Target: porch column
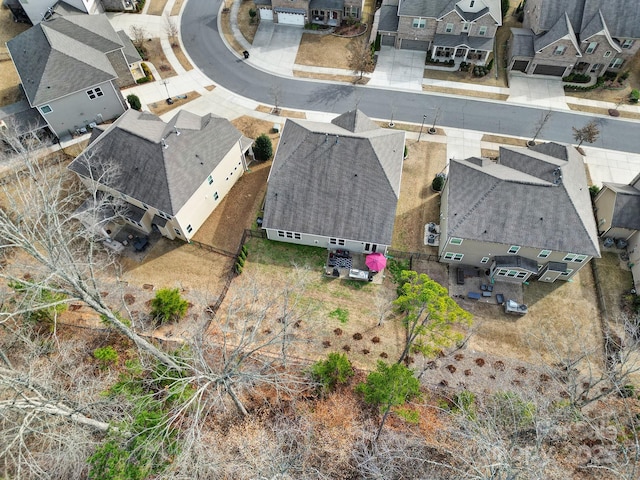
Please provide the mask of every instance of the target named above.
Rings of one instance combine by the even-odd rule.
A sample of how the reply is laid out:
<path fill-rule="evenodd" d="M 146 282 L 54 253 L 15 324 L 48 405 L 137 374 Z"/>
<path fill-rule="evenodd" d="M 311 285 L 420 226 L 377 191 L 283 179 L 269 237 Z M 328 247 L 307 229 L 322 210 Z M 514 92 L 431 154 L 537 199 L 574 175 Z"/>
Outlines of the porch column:
<path fill-rule="evenodd" d="M 452 58 L 453 59 L 455 59 L 457 52 L 458 48 L 456 47 L 454 47 Z"/>
<path fill-rule="evenodd" d="M 490 51 L 486 51 L 485 54 L 484 58 L 483 63 L 486 64 Z"/>
<path fill-rule="evenodd" d="M 470 49 L 466 49 L 465 55 L 462 61 L 466 62 L 467 61 L 468 55 L 470 51 Z"/>
<path fill-rule="evenodd" d="M 435 60 L 436 53 L 437 49 L 437 46 L 434 44 L 432 48 L 431 55 L 431 60 Z"/>

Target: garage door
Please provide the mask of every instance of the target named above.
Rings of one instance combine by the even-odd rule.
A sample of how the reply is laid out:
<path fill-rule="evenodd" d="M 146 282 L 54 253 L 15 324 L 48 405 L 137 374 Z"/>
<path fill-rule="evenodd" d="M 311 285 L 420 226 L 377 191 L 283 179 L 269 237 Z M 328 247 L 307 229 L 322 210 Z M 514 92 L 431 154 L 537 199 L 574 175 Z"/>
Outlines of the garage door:
<path fill-rule="evenodd" d="M 525 60 L 517 60 L 513 62 L 512 70 L 516 71 L 525 72 L 527 67 L 529 63 L 529 61 Z"/>
<path fill-rule="evenodd" d="M 395 36 L 391 35 L 382 35 L 381 38 L 381 45 L 388 46 L 395 46 Z"/>
<path fill-rule="evenodd" d="M 537 65 L 533 73 L 535 74 L 542 75 L 557 76 L 561 76 L 565 73 L 566 68 L 562 66 L 544 65 Z"/>
<path fill-rule="evenodd" d="M 423 51 L 427 51 L 429 47 L 429 43 L 430 42 L 426 41 L 403 39 L 401 43 L 401 49 L 416 50 Z"/>
<path fill-rule="evenodd" d="M 260 20 L 272 21 L 273 19 L 273 11 L 270 9 L 265 8 L 261 8 L 259 9 L 260 15 Z"/>
<path fill-rule="evenodd" d="M 290 13 L 279 12 L 277 15 L 278 23 L 283 24 L 291 25 L 304 26 L 304 14 Z"/>

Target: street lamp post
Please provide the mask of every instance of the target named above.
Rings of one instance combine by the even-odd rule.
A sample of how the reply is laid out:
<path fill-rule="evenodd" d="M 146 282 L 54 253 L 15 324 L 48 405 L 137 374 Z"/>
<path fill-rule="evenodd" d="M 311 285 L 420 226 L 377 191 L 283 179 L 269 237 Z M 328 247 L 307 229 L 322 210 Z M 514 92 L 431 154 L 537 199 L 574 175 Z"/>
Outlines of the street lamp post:
<path fill-rule="evenodd" d="M 418 139 L 418 143 L 419 142 L 423 131 L 424 124 L 426 120 L 427 115 L 424 115 L 423 113 L 423 118 L 422 122 Z"/>

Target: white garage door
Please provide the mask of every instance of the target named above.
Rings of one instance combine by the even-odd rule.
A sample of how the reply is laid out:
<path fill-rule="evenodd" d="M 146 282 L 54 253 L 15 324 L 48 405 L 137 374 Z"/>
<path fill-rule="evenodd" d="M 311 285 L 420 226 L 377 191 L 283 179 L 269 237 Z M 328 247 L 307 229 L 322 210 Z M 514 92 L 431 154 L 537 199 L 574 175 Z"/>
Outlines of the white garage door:
<path fill-rule="evenodd" d="M 272 21 L 273 19 L 273 11 L 270 9 L 264 8 L 260 8 L 259 10 L 260 14 L 260 18 L 261 20 Z"/>
<path fill-rule="evenodd" d="M 278 23 L 290 25 L 304 26 L 304 14 L 289 13 L 279 12 L 278 15 Z"/>

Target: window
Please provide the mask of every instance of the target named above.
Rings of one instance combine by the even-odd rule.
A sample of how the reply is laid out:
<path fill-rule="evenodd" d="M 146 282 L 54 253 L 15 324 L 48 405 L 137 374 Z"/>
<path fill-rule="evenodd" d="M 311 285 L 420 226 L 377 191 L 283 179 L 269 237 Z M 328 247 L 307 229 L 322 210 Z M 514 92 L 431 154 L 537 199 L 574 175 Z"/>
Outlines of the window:
<path fill-rule="evenodd" d="M 569 253 L 564 257 L 563 261 L 567 262 L 568 261 L 579 263 L 582 263 L 587 257 L 587 255 L 582 255 Z"/>
<path fill-rule="evenodd" d="M 519 246 L 513 245 L 508 249 L 508 253 L 511 254 L 517 254 L 521 247 Z"/>
<path fill-rule="evenodd" d="M 214 181 L 212 175 L 209 175 L 207 179 L 208 184 L 211 185 L 213 182 Z"/>
<path fill-rule="evenodd" d="M 345 244 L 345 240 L 342 239 L 330 238 L 330 244 L 344 246 Z"/>
<path fill-rule="evenodd" d="M 610 68 L 619 68 L 621 67 L 623 63 L 623 59 L 619 58 L 615 58 L 610 64 Z"/>
<path fill-rule="evenodd" d="M 446 252 L 444 256 L 444 259 L 448 260 L 461 261 L 465 254 L 459 253 Z"/>
<path fill-rule="evenodd" d="M 624 40 L 621 46 L 625 49 L 630 49 L 634 42 L 635 41 L 631 39 L 628 39 Z"/>
<path fill-rule="evenodd" d="M 606 58 L 610 57 L 612 52 L 610 51 L 606 51 L 603 56 L 605 58 Z"/>
<path fill-rule="evenodd" d="M 51 112 L 52 110 L 53 109 L 49 106 L 51 105 L 42 105 L 44 106 L 40 107 L 40 110 L 42 114 L 47 114 Z"/>
<path fill-rule="evenodd" d="M 573 269 L 567 269 L 566 271 L 561 273 L 560 276 L 563 277 L 568 277 L 573 271 Z"/>
<path fill-rule="evenodd" d="M 550 250 L 541 250 L 539 254 L 538 253 L 538 258 L 546 258 L 553 252 Z"/>
<path fill-rule="evenodd" d="M 414 18 L 413 20 L 412 27 L 415 28 L 425 28 L 426 24 L 426 19 L 420 18 Z"/>
<path fill-rule="evenodd" d="M 462 28 L 462 32 L 468 32 L 470 27 L 470 23 L 468 22 L 464 22 Z"/>
<path fill-rule="evenodd" d="M 291 232 L 286 232 L 286 237 L 289 238 L 293 238 L 293 233 Z"/>
<path fill-rule="evenodd" d="M 96 88 L 89 90 L 86 92 L 88 96 L 91 100 L 95 99 L 104 95 L 100 87 L 96 87 Z"/>
<path fill-rule="evenodd" d="M 453 245 L 460 245 L 463 243 L 463 239 L 459 238 L 452 237 L 449 243 Z"/>
<path fill-rule="evenodd" d="M 216 202 L 219 198 L 219 196 L 218 192 L 214 192 L 214 193 L 213 197 Z"/>
<path fill-rule="evenodd" d="M 485 36 L 487 32 L 487 26 L 481 26 L 479 29 L 478 34 L 481 36 Z"/>
<path fill-rule="evenodd" d="M 595 64 L 594 63 L 590 69 L 590 72 L 593 73 L 597 72 L 601 69 L 603 65 L 598 63 Z"/>
<path fill-rule="evenodd" d="M 447 23 L 446 25 L 445 32 L 448 33 L 452 33 L 453 31 L 453 23 Z"/>
<path fill-rule="evenodd" d="M 359 8 L 355 6 L 345 6 L 344 9 L 344 16 L 357 17 L 358 17 L 359 12 Z"/>
<path fill-rule="evenodd" d="M 489 262 L 490 258 L 488 257 L 482 257 L 481 262 L 481 263 L 485 264 Z"/>
<path fill-rule="evenodd" d="M 597 47 L 597 42 L 590 42 L 587 47 L 585 51 L 586 54 L 590 54 L 594 53 Z"/>
<path fill-rule="evenodd" d="M 496 270 L 495 275 L 510 278 L 514 278 L 523 279 L 527 277 L 528 273 L 516 270 L 503 269 L 500 269 Z"/>
<path fill-rule="evenodd" d="M 189 225 L 187 225 L 186 229 L 188 233 L 190 233 L 194 230 L 193 229 L 191 225 L 190 223 Z"/>
<path fill-rule="evenodd" d="M 557 45 L 553 52 L 553 55 L 563 55 L 565 52 L 567 47 L 563 45 Z"/>
<path fill-rule="evenodd" d="M 285 237 L 285 232 L 283 231 L 278 231 L 278 236 L 281 237 Z"/>
<path fill-rule="evenodd" d="M 175 233 L 179 236 L 181 236 L 181 233 L 178 229 L 174 228 Z"/>

